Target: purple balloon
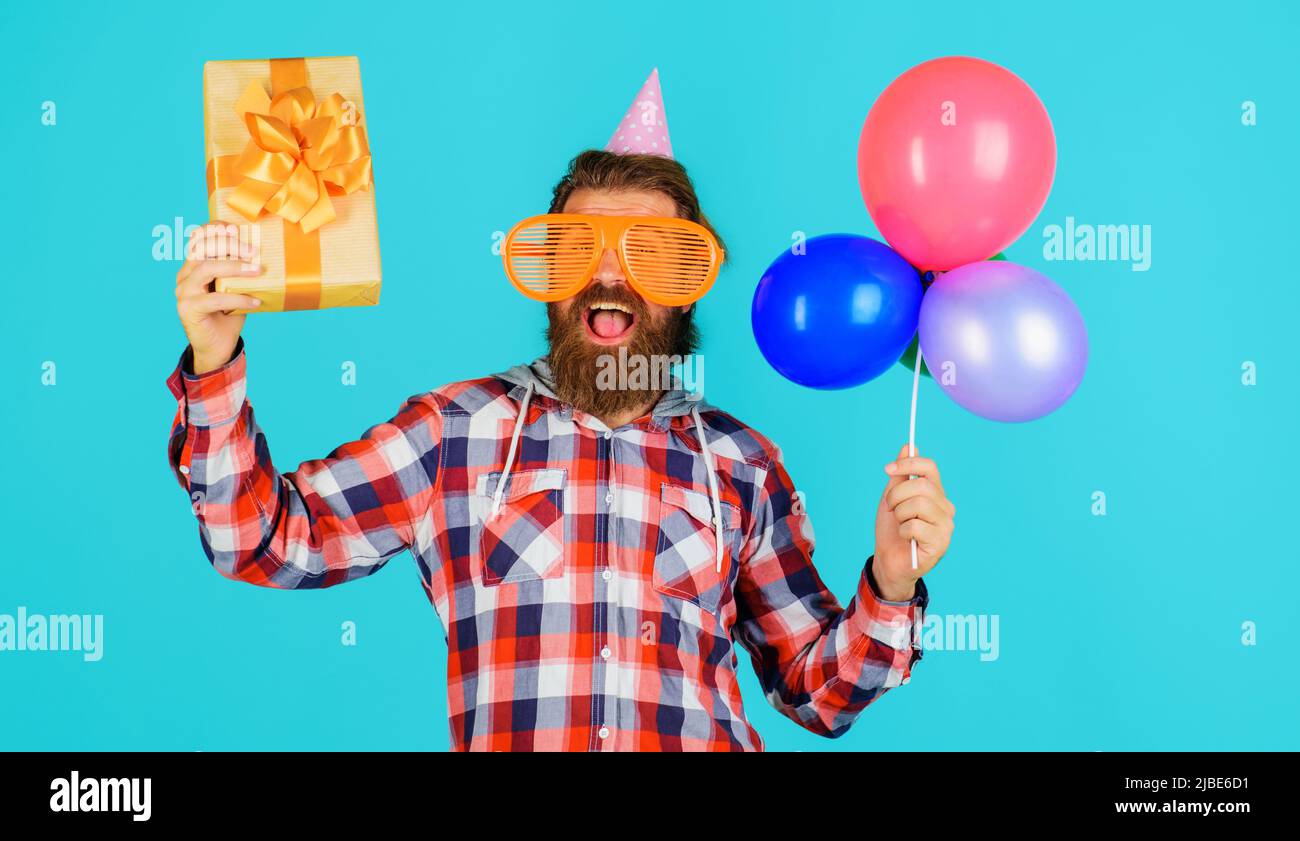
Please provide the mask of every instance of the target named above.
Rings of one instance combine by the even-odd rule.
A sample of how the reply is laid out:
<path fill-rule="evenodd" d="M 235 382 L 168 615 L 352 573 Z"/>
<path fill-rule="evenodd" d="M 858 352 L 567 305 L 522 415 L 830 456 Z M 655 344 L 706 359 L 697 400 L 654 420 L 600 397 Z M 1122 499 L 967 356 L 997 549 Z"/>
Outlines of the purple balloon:
<path fill-rule="evenodd" d="M 991 261 L 965 265 L 941 275 L 924 294 L 919 320 L 919 343 L 928 368 L 943 390 L 958 404 L 981 417 L 1004 422 L 1022 422 L 1045 416 L 1060 407 L 1074 392 L 1084 376 L 1088 352 L 1086 329 L 1079 311 L 1064 290 L 1041 273 L 1009 262 Z"/>

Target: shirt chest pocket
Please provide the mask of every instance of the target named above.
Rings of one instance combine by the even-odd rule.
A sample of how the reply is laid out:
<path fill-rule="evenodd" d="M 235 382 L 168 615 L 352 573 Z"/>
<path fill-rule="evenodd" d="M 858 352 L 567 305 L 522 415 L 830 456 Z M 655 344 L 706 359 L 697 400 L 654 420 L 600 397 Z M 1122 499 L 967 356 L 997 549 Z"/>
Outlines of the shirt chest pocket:
<path fill-rule="evenodd" d="M 473 505 L 471 544 L 481 565 L 483 585 L 495 586 L 505 583 L 557 577 L 563 573 L 567 551 L 564 511 L 567 472 L 563 467 L 512 472 L 508 476 L 499 511 L 493 513 L 494 500 L 501 478 L 501 473 L 480 474 L 476 483 Z"/>
<path fill-rule="evenodd" d="M 733 547 L 740 530 L 740 513 L 737 507 L 725 502 L 721 503 L 724 542 L 721 573 L 717 568 L 716 541 L 711 500 L 708 494 L 666 483 L 661 486 L 659 526 L 653 573 L 653 585 L 658 592 L 694 603 L 704 610 L 716 615 L 734 580 Z"/>

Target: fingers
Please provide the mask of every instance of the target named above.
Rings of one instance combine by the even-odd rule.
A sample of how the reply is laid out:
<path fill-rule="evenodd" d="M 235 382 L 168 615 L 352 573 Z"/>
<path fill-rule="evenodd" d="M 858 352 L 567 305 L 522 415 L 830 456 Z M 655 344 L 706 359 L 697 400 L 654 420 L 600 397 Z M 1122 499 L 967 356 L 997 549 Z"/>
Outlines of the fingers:
<path fill-rule="evenodd" d="M 886 494 L 886 503 L 890 508 L 894 508 L 907 499 L 920 495 L 937 495 L 937 490 L 928 479 L 922 478 L 908 479 L 904 478 L 903 482 L 895 483 Z"/>
<path fill-rule="evenodd" d="M 911 519 L 899 526 L 899 536 L 906 540 L 915 540 L 919 546 L 924 547 L 928 550 L 932 547 L 939 546 L 942 539 L 942 531 L 939 527 L 920 519 Z"/>
<path fill-rule="evenodd" d="M 903 484 L 908 478 L 907 474 L 903 473 L 890 473 L 888 463 L 885 468 L 890 477 L 887 481 L 886 488 L 887 493 Z M 909 449 L 908 445 L 904 444 L 895 460 L 901 459 L 906 457 Z"/>
<path fill-rule="evenodd" d="M 259 229 L 253 225 L 241 225 L 220 221 L 213 221 L 196 230 L 187 244 L 187 259 L 198 261 L 208 259 L 236 259 L 251 260 L 258 252 L 257 243 Z"/>
<path fill-rule="evenodd" d="M 941 489 L 928 479 L 921 477 L 908 479 L 890 488 L 886 494 L 886 504 L 893 510 L 905 501 L 918 497 L 927 497 L 935 501 L 942 508 L 946 510 L 949 517 L 955 516 L 955 507 L 944 495 Z"/>
<path fill-rule="evenodd" d="M 254 226 L 243 226 L 218 221 L 209 223 L 194 231 L 186 246 L 186 260 L 177 275 L 177 284 L 181 283 L 202 265 L 212 261 L 237 261 L 250 262 L 255 260 L 259 252 L 257 241 L 259 229 Z"/>
<path fill-rule="evenodd" d="M 937 466 L 933 460 L 917 456 L 912 458 L 902 454 L 899 458 L 885 466 L 886 473 L 892 478 L 912 476 L 924 477 L 930 480 L 938 489 L 942 490 L 942 484 Z"/>
<path fill-rule="evenodd" d="M 261 305 L 261 300 L 251 296 L 228 293 L 214 293 L 203 294 L 190 303 L 189 310 L 197 314 L 204 314 L 245 309 L 258 309 Z"/>
<path fill-rule="evenodd" d="M 912 519 L 919 519 L 934 525 L 945 525 L 951 518 L 946 509 L 941 503 L 929 497 L 917 496 L 904 501 L 892 510 L 898 522 L 903 523 Z"/>
<path fill-rule="evenodd" d="M 903 475 L 923 476 L 937 482 L 939 475 L 937 465 L 930 459 L 919 456 L 915 457 L 901 457 L 886 466 L 886 472 L 892 475 L 904 474 Z"/>
<path fill-rule="evenodd" d="M 263 270 L 259 264 L 228 260 L 206 260 L 195 264 L 187 276 L 178 280 L 176 291 L 177 298 L 182 299 L 206 293 L 209 285 L 215 278 L 235 276 L 255 276 Z"/>

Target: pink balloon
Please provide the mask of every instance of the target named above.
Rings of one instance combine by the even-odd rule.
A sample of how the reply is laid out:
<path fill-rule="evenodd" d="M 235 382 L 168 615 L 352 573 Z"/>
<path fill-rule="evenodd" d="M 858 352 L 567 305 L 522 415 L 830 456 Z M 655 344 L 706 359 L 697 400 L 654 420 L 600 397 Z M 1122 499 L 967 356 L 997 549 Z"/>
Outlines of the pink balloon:
<path fill-rule="evenodd" d="M 1046 110 L 1031 88 L 1015 74 L 995 64 L 971 57 L 947 57 L 927 61 L 905 72 L 887 87 L 869 111 L 860 138 L 858 153 L 860 186 L 870 215 L 887 243 L 919 269 L 943 271 L 986 259 L 1009 246 L 1027 230 L 1043 206 L 1053 181 L 1056 158 L 1054 132 Z"/>

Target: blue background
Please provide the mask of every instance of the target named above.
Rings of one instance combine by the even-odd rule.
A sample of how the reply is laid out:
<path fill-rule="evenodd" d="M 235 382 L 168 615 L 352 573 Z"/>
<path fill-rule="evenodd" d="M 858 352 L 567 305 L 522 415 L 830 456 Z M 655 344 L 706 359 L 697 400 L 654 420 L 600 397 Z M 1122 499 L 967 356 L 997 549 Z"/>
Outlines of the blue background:
<path fill-rule="evenodd" d="M 76 653 L 0 652 L 0 749 L 444 749 L 447 745 L 443 635 L 407 554 L 373 577 L 328 591 L 283 593 L 226 582 L 207 566 L 188 503 L 166 466 L 165 441 L 175 405 L 163 382 L 184 345 L 172 297 L 177 263 L 153 261 L 154 226 L 205 221 L 201 71 L 205 59 L 354 54 L 360 56 L 375 164 L 385 287 L 379 308 L 253 316 L 247 328 L 251 397 L 282 469 L 320 455 L 391 415 L 405 396 L 533 358 L 543 350 L 544 309 L 512 291 L 491 251 L 493 233 L 544 207 L 566 161 L 581 148 L 603 144 L 652 66 L 660 67 L 672 136 L 734 258 L 701 308 L 708 397 L 777 440 L 815 518 L 822 576 L 846 599 L 866 555 L 884 464 L 905 440 L 910 377 L 900 366 L 857 390 L 822 394 L 787 383 L 763 363 L 748 326 L 755 281 L 796 231 L 875 233 L 855 181 L 857 132 L 875 96 L 901 71 L 934 55 L 973 54 L 1010 67 L 1037 91 L 1052 115 L 1060 149 L 1055 185 L 1038 221 L 1007 256 L 1050 275 L 1073 295 L 1090 329 L 1089 373 L 1070 404 L 1036 424 L 1003 426 L 966 414 L 927 381 L 921 395 L 918 443 L 939 461 L 959 515 L 953 550 L 930 578 L 934 613 L 999 615 L 1000 659 L 982 663 L 975 652 L 935 652 L 837 742 L 806 733 L 768 708 L 743 662 L 747 710 L 771 748 L 807 750 L 1300 748 L 1295 473 L 1297 283 L 1288 259 L 1295 236 L 1297 11 L 1287 2 L 1156 8 L 1129 2 L 1053 7 L 1039 3 L 629 4 L 315 4 L 227 3 L 209 7 L 112 4 L 4 4 L 0 141 L 5 155 L 2 439 L 5 444 L 0 612 L 104 613 L 105 659 L 88 664 Z M 1152 225 L 1153 264 L 1144 274 L 1123 263 L 1044 262 L 1042 229 L 1071 215 L 1082 223 Z M 1241 125 L 1242 101 L 1258 102 L 1258 126 Z M 340 645 L 342 622 L 357 622 L 358 645 Z M 357 363 L 357 386 L 340 385 L 343 361 Z M 1258 386 L 1241 385 L 1244 361 L 1258 364 Z M 57 126 L 41 125 L 43 101 L 57 103 Z M 41 386 L 43 362 L 57 363 L 57 386 Z M 1092 516 L 1092 492 L 1107 494 L 1107 517 Z M 1241 644 L 1244 621 L 1258 623 L 1258 645 Z"/>

